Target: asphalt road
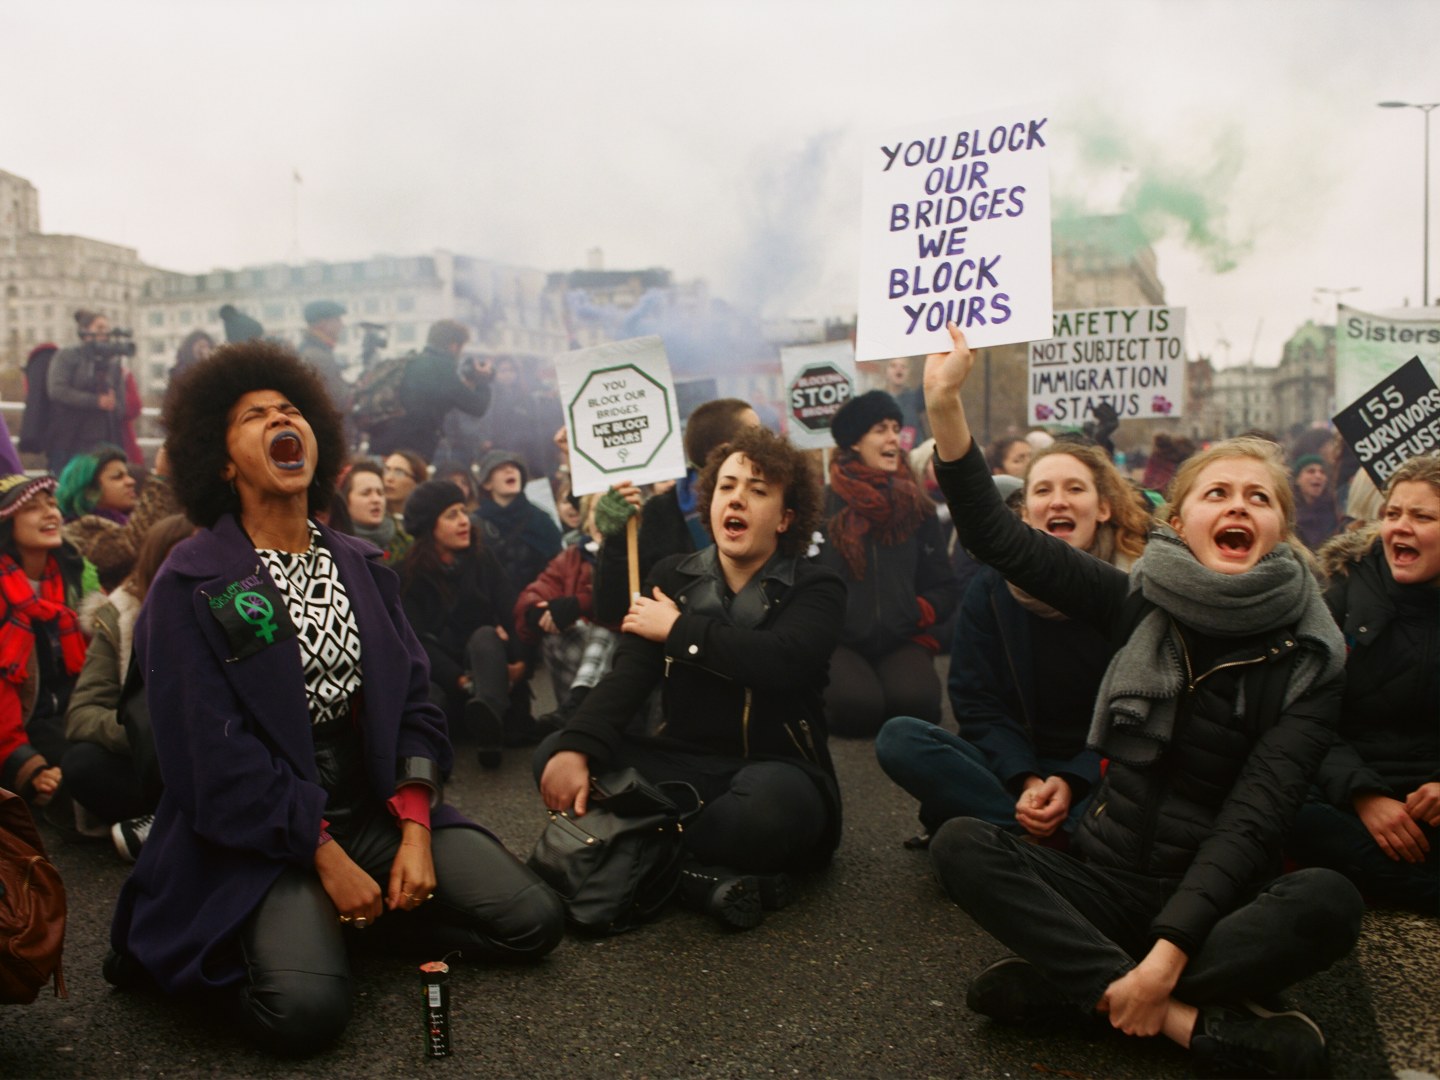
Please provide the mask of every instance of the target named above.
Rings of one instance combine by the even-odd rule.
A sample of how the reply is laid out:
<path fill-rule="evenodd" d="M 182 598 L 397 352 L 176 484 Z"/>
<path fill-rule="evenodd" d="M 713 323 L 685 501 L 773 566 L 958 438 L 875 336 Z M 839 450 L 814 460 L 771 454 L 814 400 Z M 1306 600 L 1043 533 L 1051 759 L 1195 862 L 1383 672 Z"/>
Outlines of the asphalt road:
<path fill-rule="evenodd" d="M 834 747 L 846 802 L 846 838 L 830 870 L 802 883 L 799 900 L 748 933 L 726 932 L 699 915 L 676 909 L 640 931 L 603 941 L 569 938 L 542 965 L 529 969 L 453 967 L 453 1057 L 427 1063 L 423 1057 L 418 963 L 435 957 L 400 957 L 360 946 L 354 958 L 359 994 L 355 1021 L 333 1051 L 302 1061 L 275 1060 L 250 1049 L 223 999 L 174 1000 L 112 991 L 99 976 L 111 906 L 126 871 L 106 842 L 67 842 L 45 833 L 69 889 L 71 909 L 65 959 L 70 998 L 0 1009 L 0 1077 L 187 1077 L 244 1076 L 391 1077 L 431 1069 L 431 1075 L 581 1077 L 749 1077 L 781 1075 L 835 1077 L 1180 1077 L 1190 1075 L 1185 1054 L 1161 1040 L 1131 1040 L 1104 1030 L 1020 1031 L 999 1028 L 965 1010 L 965 981 L 1003 951 L 942 896 L 924 855 L 900 847 L 915 826 L 912 804 L 880 773 L 869 742 L 838 741 Z M 1365 941 L 1353 956 L 1295 989 L 1291 997 L 1319 1020 L 1330 1038 L 1335 1076 L 1413 1078 L 1440 1073 L 1440 1031 L 1436 1025 L 1440 930 L 1435 920 L 1391 913 L 1368 917 Z M 523 855 L 533 843 L 545 818 L 529 776 L 528 753 L 516 750 L 494 773 L 482 773 L 467 751 L 450 790 L 451 800 Z"/>

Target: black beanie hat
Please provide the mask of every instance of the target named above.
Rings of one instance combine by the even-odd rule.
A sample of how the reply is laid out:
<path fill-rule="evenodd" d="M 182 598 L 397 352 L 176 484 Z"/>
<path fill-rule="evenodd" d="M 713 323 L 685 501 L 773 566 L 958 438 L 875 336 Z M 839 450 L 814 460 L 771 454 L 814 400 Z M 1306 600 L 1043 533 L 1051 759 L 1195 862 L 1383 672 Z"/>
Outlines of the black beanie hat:
<path fill-rule="evenodd" d="M 903 415 L 897 403 L 889 394 L 881 390 L 873 390 L 849 400 L 835 415 L 831 424 L 831 433 L 838 447 L 842 449 L 850 449 L 876 424 L 891 418 L 903 426 Z"/>
<path fill-rule="evenodd" d="M 225 330 L 226 339 L 228 343 L 242 342 L 261 338 L 264 332 L 262 324 L 251 317 L 239 311 L 232 305 L 227 304 L 220 308 L 219 315 Z"/>
<path fill-rule="evenodd" d="M 466 498 L 459 486 L 448 480 L 429 480 L 419 485 L 412 491 L 405 504 L 403 518 L 404 529 L 412 537 L 418 540 L 430 535 L 438 519 L 445 510 L 456 503 L 465 504 Z"/>

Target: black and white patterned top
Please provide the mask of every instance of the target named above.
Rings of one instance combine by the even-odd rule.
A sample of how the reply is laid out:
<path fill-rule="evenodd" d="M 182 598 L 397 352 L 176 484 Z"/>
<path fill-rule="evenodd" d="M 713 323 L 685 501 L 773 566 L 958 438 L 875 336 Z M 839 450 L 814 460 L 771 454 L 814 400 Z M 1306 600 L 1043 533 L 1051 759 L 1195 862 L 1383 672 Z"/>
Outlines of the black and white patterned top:
<path fill-rule="evenodd" d="M 360 635 L 349 599 L 339 576 L 333 557 L 320 540 L 320 534 L 313 522 L 308 522 L 311 543 L 304 554 L 268 549 L 256 549 L 281 593 L 298 634 L 308 705 L 313 724 L 319 725 L 348 713 L 351 699 L 362 686 Z"/>

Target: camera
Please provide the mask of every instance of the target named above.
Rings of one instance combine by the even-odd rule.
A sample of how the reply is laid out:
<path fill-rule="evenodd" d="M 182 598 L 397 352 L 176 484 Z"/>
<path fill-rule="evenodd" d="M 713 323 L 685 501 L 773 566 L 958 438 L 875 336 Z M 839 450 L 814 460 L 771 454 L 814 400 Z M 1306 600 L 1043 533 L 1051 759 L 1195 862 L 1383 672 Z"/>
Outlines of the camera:
<path fill-rule="evenodd" d="M 96 355 L 106 358 L 130 357 L 136 354 L 136 347 L 133 337 L 133 330 L 120 328 L 110 330 L 109 341 L 90 341 L 89 345 Z"/>
<path fill-rule="evenodd" d="M 386 325 L 372 322 L 362 322 L 358 323 L 364 332 L 362 347 L 362 363 L 367 368 L 375 361 L 379 353 L 388 346 L 388 337 Z"/>

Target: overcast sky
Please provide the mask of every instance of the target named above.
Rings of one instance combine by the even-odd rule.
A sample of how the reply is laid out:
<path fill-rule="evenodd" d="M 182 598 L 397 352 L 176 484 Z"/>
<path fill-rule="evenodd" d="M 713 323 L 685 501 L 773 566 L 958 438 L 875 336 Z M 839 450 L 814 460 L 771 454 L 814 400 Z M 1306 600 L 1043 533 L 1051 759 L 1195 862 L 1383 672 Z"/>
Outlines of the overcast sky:
<path fill-rule="evenodd" d="M 856 308 L 861 136 L 884 126 L 1034 102 L 1049 109 L 1055 212 L 1114 212 L 1142 199 L 1188 207 L 1186 217 L 1151 221 L 1168 302 L 1188 308 L 1189 353 L 1274 364 L 1284 340 L 1307 318 L 1331 322 L 1334 302 L 1314 289 L 1360 287 L 1346 302 L 1377 308 L 1420 302 L 1423 122 L 1420 111 L 1377 109 L 1379 100 L 1440 101 L 1440 4 L 1430 0 L 1089 0 L 1085 3 L 723 0 L 460 2 L 54 2 L 0 0 L 0 166 L 39 187 L 43 229 L 126 243 L 153 265 L 190 272 L 289 259 L 292 253 L 292 170 L 301 174 L 299 249 L 304 258 L 340 259 L 444 249 L 547 270 L 577 268 L 597 246 L 609 268 L 668 267 L 681 279 L 706 278 L 715 294 L 777 316 L 849 314 Z"/>

